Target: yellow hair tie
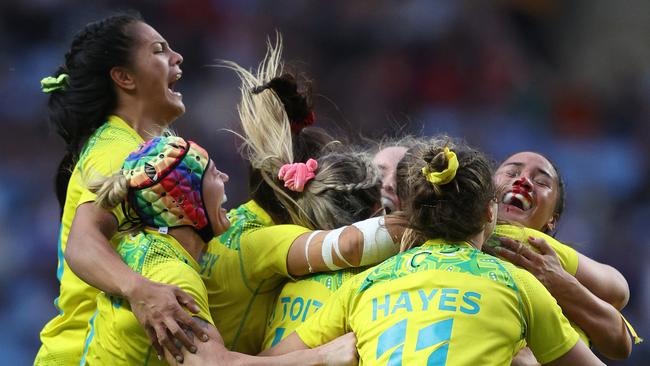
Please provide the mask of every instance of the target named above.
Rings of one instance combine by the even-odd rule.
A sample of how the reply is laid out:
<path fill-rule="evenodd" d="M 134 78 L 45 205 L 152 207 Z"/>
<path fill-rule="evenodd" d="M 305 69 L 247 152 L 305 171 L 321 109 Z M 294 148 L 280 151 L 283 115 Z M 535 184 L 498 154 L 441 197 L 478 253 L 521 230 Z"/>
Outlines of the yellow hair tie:
<path fill-rule="evenodd" d="M 459 165 L 458 160 L 456 154 L 447 147 L 445 147 L 443 151 L 448 161 L 448 166 L 443 171 L 437 172 L 429 170 L 426 166 L 422 168 L 422 172 L 425 176 L 428 182 L 438 185 L 443 185 L 451 182 L 454 178 L 458 169 Z"/>
<path fill-rule="evenodd" d="M 40 83 L 41 83 L 41 90 L 45 93 L 52 93 L 56 91 L 60 91 L 65 90 L 69 76 L 68 74 L 63 73 L 55 77 L 50 76 L 42 79 Z"/>

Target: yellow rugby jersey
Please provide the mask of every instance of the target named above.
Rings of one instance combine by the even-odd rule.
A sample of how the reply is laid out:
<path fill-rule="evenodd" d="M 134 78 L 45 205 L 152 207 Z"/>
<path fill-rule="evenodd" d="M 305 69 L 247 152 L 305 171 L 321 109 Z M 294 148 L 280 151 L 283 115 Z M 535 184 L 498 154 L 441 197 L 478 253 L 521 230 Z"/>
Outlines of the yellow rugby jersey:
<path fill-rule="evenodd" d="M 97 297 L 97 311 L 90 323 L 85 349 L 80 365 L 166 365 L 166 361 L 159 361 L 148 336 L 132 312 L 128 301 L 122 298 L 100 293 Z M 124 237 L 117 249 L 126 264 L 136 272 L 153 281 L 178 286 L 194 298 L 201 311 L 194 315 L 212 324 L 212 319 L 209 313 L 207 291 L 199 274 L 200 266 L 196 261 L 174 237 L 151 230 L 133 236 Z"/>
<path fill-rule="evenodd" d="M 224 233 L 210 242 L 201 262 L 201 274 L 208 291 L 210 311 L 227 347 L 232 350 L 249 354 L 257 354 L 261 349 L 267 317 L 270 315 L 276 296 L 284 283 L 289 277 L 286 264 L 289 249 L 296 238 L 311 230 L 297 225 L 274 225 L 269 215 L 252 200 L 227 213 L 231 222 L 231 227 Z"/>
<path fill-rule="evenodd" d="M 59 235 L 57 277 L 60 283 L 59 297 L 53 302 L 59 314 L 45 325 L 40 334 L 42 345 L 35 359 L 35 365 L 78 365 L 83 351 L 87 325 L 96 308 L 95 299 L 99 291 L 79 279 L 70 269 L 64 259 L 63 254 L 65 250 L 69 232 L 77 207 L 81 204 L 95 200 L 95 195 L 87 189 L 88 180 L 103 176 L 109 176 L 120 170 L 125 159 L 144 140 L 127 123 L 115 115 L 111 115 L 106 122 L 95 131 L 84 146 L 74 169 L 68 186 Z M 119 222 L 123 222 L 123 215 L 119 207 L 112 212 Z"/>
<path fill-rule="evenodd" d="M 277 298 L 271 315 L 268 319 L 262 349 L 266 350 L 274 346 L 280 341 L 290 334 L 309 317 L 322 307 L 334 292 L 345 282 L 357 274 L 364 272 L 365 268 L 353 268 L 332 272 L 314 274 L 297 281 L 290 281 L 285 284 Z"/>
<path fill-rule="evenodd" d="M 422 246 L 414 248 L 393 257 L 346 282 L 328 301 L 326 305 L 296 330 L 298 335 L 309 347 L 315 347 L 353 330 L 357 338 L 361 365 L 509 365 L 513 356 L 522 346 L 525 339 L 539 361 L 545 363 L 555 360 L 570 350 L 578 340 L 578 336 L 562 313 L 555 300 L 542 285 L 528 272 L 484 253 L 465 243 L 447 244 L 441 241 L 429 241 Z"/>
<path fill-rule="evenodd" d="M 531 249 L 536 250 L 528 243 L 528 237 L 542 238 L 552 247 L 557 254 L 562 267 L 575 278 L 578 266 L 578 254 L 576 250 L 560 242 L 556 239 L 542 232 L 530 228 L 513 225 L 497 225 L 495 229 L 492 237 L 504 237 L 516 240 L 526 245 Z M 485 245 L 497 246 L 501 244 L 497 241 L 491 239 Z"/>
<path fill-rule="evenodd" d="M 533 250 L 538 251 L 528 243 L 528 237 L 542 238 L 550 245 L 557 254 L 561 265 L 568 273 L 575 277 L 577 271 L 579 258 L 576 250 L 569 246 L 560 242 L 556 239 L 542 232 L 529 228 L 520 226 L 503 224 L 505 225 L 497 225 L 492 236 L 485 245 L 497 246 L 501 244 L 493 239 L 497 237 L 507 237 L 518 241 L 524 244 Z M 584 331 L 571 321 L 571 324 L 585 344 L 590 345 L 590 340 Z"/>

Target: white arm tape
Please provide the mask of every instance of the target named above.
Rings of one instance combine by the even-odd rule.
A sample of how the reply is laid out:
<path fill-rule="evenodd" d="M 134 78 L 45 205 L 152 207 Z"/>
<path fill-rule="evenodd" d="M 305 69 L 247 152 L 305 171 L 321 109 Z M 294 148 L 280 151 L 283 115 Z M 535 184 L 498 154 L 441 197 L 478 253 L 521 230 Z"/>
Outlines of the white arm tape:
<path fill-rule="evenodd" d="M 311 233 L 308 237 L 305 246 L 305 253 L 306 261 L 308 265 L 308 269 L 309 273 L 313 273 L 313 269 L 310 263 L 309 258 L 309 252 L 308 252 L 311 241 L 315 235 L 321 232 L 320 230 L 316 230 Z"/>
<path fill-rule="evenodd" d="M 355 227 L 362 232 L 364 239 L 362 256 L 360 266 L 363 266 L 378 263 L 398 253 L 400 246 L 395 244 L 385 225 L 384 216 L 372 218 L 352 224 Z"/>
<path fill-rule="evenodd" d="M 323 240 L 322 247 L 322 255 L 325 265 L 332 271 L 341 269 L 344 267 L 340 267 L 333 263 L 332 250 L 333 247 L 338 258 L 351 267 L 351 265 L 344 259 L 340 253 L 339 246 L 339 237 L 343 231 L 347 227 L 342 227 L 337 229 L 333 230 L 327 234 Z"/>

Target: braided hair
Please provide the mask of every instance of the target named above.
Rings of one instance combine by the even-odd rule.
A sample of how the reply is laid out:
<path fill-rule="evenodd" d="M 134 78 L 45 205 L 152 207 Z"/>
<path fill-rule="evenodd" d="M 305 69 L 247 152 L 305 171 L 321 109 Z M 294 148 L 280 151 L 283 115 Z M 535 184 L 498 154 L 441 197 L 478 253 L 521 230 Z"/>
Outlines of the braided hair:
<path fill-rule="evenodd" d="M 138 13 L 114 15 L 87 25 L 75 35 L 69 50 L 65 55 L 65 62 L 55 72 L 54 77 L 64 73 L 68 75 L 66 88 L 50 94 L 48 105 L 48 119 L 65 142 L 65 155 L 60 163 L 56 174 L 55 183 L 57 197 L 62 211 L 65 203 L 67 187 L 75 163 L 79 156 L 81 149 L 93 132 L 105 122 L 107 117 L 116 107 L 117 97 L 110 74 L 111 67 L 120 66 L 129 66 L 132 62 L 132 52 L 136 39 L 130 31 L 133 24 L 143 20 Z"/>
<path fill-rule="evenodd" d="M 343 152 L 334 152 L 326 154 L 318 158 L 319 167 L 313 180 L 309 182 L 303 192 L 286 192 L 294 199 L 296 204 L 301 210 L 297 210 L 294 214 L 301 225 L 321 229 L 333 229 L 366 219 L 372 216 L 379 207 L 381 198 L 380 191 L 381 184 L 379 172 L 372 162 L 370 155 L 364 152 L 350 150 Z"/>

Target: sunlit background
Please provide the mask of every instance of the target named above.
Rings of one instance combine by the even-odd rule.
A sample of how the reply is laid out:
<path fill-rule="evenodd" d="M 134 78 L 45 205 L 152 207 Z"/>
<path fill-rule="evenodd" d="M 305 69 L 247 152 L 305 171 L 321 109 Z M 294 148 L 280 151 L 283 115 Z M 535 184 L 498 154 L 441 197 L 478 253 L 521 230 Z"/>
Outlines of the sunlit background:
<path fill-rule="evenodd" d="M 30 365 L 40 344 L 38 334 L 44 323 L 57 313 L 52 303 L 57 294 L 56 253 L 59 218 L 53 187 L 54 171 L 63 154 L 63 144 L 46 122 L 46 96 L 39 90 L 39 80 L 55 71 L 74 35 L 83 25 L 121 9 L 137 9 L 184 57 L 183 78 L 176 88 L 183 93 L 188 112 L 173 125 L 179 133 L 200 143 L 212 153 L 219 168 L 230 174 L 228 205 L 236 205 L 247 199 L 245 167 L 237 151 L 237 139 L 222 129 L 236 126 L 237 80 L 231 71 L 211 66 L 219 59 L 233 60 L 247 67 L 255 67 L 264 55 L 266 37 L 280 30 L 285 40 L 285 58 L 293 69 L 312 80 L 318 124 L 355 140 L 407 132 L 428 135 L 443 132 L 466 139 L 498 160 L 518 150 L 536 150 L 554 159 L 567 182 L 567 210 L 559 225 L 558 237 L 587 255 L 618 268 L 628 280 L 632 297 L 623 312 L 643 337 L 650 328 L 650 238 L 647 231 L 650 218 L 650 2 L 645 0 L 613 1 L 600 0 L 560 1 L 363 0 L 343 1 L 152 0 L 144 1 L 3 0 L 0 4 L 0 121 L 3 125 L 0 170 L 0 364 Z M 631 359 L 610 365 L 641 365 L 650 358 L 648 342 L 634 347 Z"/>

